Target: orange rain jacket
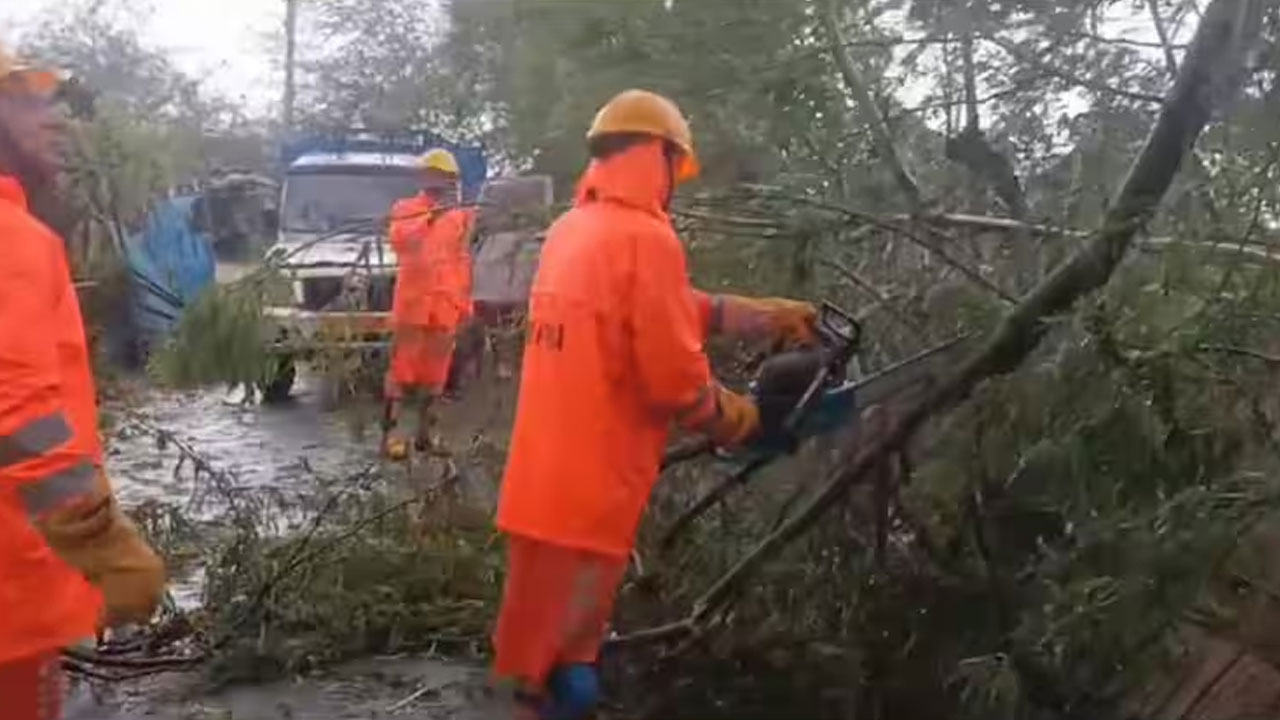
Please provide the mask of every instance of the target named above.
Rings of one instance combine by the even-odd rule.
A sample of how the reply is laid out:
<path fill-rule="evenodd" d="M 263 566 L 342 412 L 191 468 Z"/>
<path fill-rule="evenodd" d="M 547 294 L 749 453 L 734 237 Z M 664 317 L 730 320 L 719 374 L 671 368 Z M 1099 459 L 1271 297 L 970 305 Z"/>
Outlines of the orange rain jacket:
<path fill-rule="evenodd" d="M 437 208 L 435 201 L 424 193 L 395 202 L 392 209 L 389 234 L 392 247 L 400 261 L 392 310 L 393 326 L 423 326 L 453 329 L 472 315 L 471 296 L 472 268 L 469 243 L 474 217 L 474 210 L 462 208 Z"/>
<path fill-rule="evenodd" d="M 102 596 L 81 574 L 56 556 L 30 520 L 68 499 L 91 491 L 101 462 L 95 394 L 81 316 L 61 240 L 28 212 L 24 193 L 15 179 L 0 175 L 0 321 L 0 663 L 60 648 L 94 634 L 102 609 Z"/>
<path fill-rule="evenodd" d="M 715 411 L 713 379 L 703 347 L 709 313 L 707 298 L 695 293 L 689 283 L 684 250 L 663 207 L 670 181 L 660 141 L 637 145 L 590 166 L 579 185 L 575 206 L 550 227 L 532 289 L 518 407 L 497 515 L 497 525 L 505 532 L 613 556 L 625 556 L 633 546 L 636 529 L 659 471 L 660 460 L 672 420 L 694 427 Z"/>

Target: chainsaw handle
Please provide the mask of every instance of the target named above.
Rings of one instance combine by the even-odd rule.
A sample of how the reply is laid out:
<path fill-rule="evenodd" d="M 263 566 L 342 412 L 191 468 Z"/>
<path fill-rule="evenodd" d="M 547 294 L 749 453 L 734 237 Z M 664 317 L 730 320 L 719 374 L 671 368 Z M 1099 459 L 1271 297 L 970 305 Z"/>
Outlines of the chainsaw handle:
<path fill-rule="evenodd" d="M 824 300 L 819 309 L 817 329 L 825 344 L 837 347 L 848 348 L 850 352 L 854 352 L 860 345 L 862 337 L 862 327 L 860 322 L 849 312 L 829 301 Z"/>

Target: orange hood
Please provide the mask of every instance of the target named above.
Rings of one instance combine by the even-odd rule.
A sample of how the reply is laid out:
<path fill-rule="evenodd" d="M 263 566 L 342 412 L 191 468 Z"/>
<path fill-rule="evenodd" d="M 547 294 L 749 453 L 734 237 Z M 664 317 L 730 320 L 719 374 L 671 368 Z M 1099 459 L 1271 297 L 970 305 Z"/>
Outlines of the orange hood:
<path fill-rule="evenodd" d="M 667 215 L 666 207 L 671 183 L 671 172 L 662 141 L 656 139 L 647 142 L 636 144 L 606 159 L 592 161 L 579 181 L 575 195 L 575 206 L 598 201 L 614 202 L 645 211 L 665 219 Z"/>

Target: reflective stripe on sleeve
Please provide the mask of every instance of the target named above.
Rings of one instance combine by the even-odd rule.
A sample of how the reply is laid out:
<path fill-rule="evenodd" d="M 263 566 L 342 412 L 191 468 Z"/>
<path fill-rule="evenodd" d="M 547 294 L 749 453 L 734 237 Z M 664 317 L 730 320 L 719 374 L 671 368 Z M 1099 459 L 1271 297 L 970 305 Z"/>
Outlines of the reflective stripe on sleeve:
<path fill-rule="evenodd" d="M 60 411 L 28 422 L 7 435 L 0 435 L 0 468 L 28 461 L 54 449 L 71 439 L 72 431 L 64 415 Z"/>
<path fill-rule="evenodd" d="M 28 516 L 34 518 L 44 514 L 78 497 L 91 494 L 95 488 L 97 469 L 90 461 L 86 460 L 66 469 L 53 473 L 37 481 L 24 484 L 19 487 L 19 492 Z"/>

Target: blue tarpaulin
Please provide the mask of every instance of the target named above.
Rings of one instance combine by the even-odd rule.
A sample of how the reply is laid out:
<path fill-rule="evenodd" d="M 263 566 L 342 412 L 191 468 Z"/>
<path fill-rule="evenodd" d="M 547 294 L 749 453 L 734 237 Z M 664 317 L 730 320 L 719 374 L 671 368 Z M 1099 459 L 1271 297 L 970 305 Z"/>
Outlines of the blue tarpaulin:
<path fill-rule="evenodd" d="M 130 270 L 131 308 L 134 325 L 142 341 L 148 344 L 172 331 L 185 307 L 215 280 L 215 260 L 209 237 L 193 228 L 192 215 L 196 196 L 184 196 L 159 201 L 148 216 L 142 231 L 129 237 L 126 243 L 126 258 Z"/>

